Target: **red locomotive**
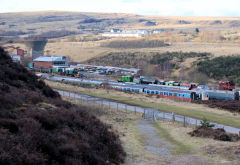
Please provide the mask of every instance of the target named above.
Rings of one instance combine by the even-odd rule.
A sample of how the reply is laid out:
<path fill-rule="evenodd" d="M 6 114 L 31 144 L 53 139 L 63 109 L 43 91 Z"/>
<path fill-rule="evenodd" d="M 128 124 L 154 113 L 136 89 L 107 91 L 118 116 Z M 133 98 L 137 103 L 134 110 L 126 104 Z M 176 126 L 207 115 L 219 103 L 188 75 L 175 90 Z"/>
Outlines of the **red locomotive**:
<path fill-rule="evenodd" d="M 235 84 L 231 81 L 219 81 L 219 84 L 218 89 L 221 90 L 231 90 L 235 89 Z"/>

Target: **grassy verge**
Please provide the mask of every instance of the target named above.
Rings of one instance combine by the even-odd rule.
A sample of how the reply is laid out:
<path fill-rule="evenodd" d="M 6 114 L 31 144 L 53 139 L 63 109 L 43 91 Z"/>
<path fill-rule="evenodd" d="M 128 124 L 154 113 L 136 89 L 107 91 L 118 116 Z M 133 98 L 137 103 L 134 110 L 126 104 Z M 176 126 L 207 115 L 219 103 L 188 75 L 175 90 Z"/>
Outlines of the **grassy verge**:
<path fill-rule="evenodd" d="M 74 86 L 68 85 L 66 85 L 62 86 L 57 83 L 46 81 L 50 86 L 57 89 L 70 91 L 72 92 L 76 92 L 96 97 L 103 98 L 111 100 L 129 104 L 148 108 L 153 108 L 158 109 L 162 111 L 169 112 L 174 112 L 177 114 L 183 115 L 195 118 L 201 119 L 205 118 L 210 121 L 231 126 L 240 128 L 240 118 L 236 116 L 222 115 L 213 112 L 209 112 L 199 109 L 195 109 L 193 110 L 189 108 L 178 107 L 164 103 L 157 103 L 144 101 L 135 99 L 130 96 L 129 97 L 116 95 L 115 96 L 113 92 L 109 93 L 98 93 L 93 91 L 95 90 L 90 90 L 82 88 L 78 88 Z"/>
<path fill-rule="evenodd" d="M 63 97 L 63 99 L 71 102 L 75 104 L 79 104 L 82 106 L 88 106 L 92 107 L 92 111 L 88 113 L 90 113 L 94 115 L 103 122 L 112 126 L 112 130 L 118 134 L 122 142 L 122 144 L 127 155 L 125 162 L 123 165 L 128 165 L 143 164 L 141 165 L 150 164 L 156 165 L 158 164 L 149 163 L 148 164 L 149 160 L 156 162 L 159 162 L 159 158 L 155 156 L 150 152 L 144 149 L 144 145 L 140 135 L 142 135 L 141 134 L 136 127 L 135 121 L 138 120 L 142 119 L 141 115 L 140 113 L 136 113 L 129 111 L 126 112 L 124 109 L 120 109 L 110 108 L 107 106 L 103 106 L 99 107 L 99 105 L 94 103 L 90 103 L 79 101 L 79 99 L 70 99 L 67 97 Z"/>
<path fill-rule="evenodd" d="M 202 147 L 217 147 L 228 148 L 232 146 L 236 147 L 240 143 L 224 142 L 218 141 L 211 139 L 206 138 L 192 137 L 186 133 L 192 131 L 192 128 L 188 127 L 183 127 L 182 124 L 175 122 L 156 122 L 152 123 L 160 137 L 171 143 L 175 148 L 174 152 L 172 153 L 174 157 L 170 159 L 162 159 L 145 149 L 144 144 L 144 140 L 141 133 L 137 128 L 135 120 L 141 120 L 141 114 L 128 111 L 127 112 L 123 109 L 110 108 L 107 106 L 101 106 L 100 108 L 98 104 L 92 103 L 83 102 L 78 99 L 70 99 L 67 97 L 63 97 L 63 99 L 70 101 L 75 104 L 80 104 L 87 107 L 91 106 L 93 111 L 89 112 L 96 116 L 103 122 L 112 125 L 112 130 L 118 133 L 122 142 L 125 152 L 126 150 L 127 156 L 124 165 L 147 165 L 149 164 L 154 165 L 158 165 L 160 161 L 165 163 L 163 164 L 170 164 L 171 160 L 175 160 L 179 157 L 192 161 L 191 159 L 196 159 L 196 157 L 189 157 L 189 155 L 199 155 L 198 158 L 202 160 L 203 159 L 208 159 L 208 152 Z M 218 165 L 222 160 L 226 159 L 219 156 L 219 152 L 214 154 L 214 161 L 215 159 Z M 177 164 L 183 164 L 182 162 Z M 197 164 L 196 162 L 191 164 Z"/>
<path fill-rule="evenodd" d="M 172 137 L 170 133 L 169 133 L 167 129 L 163 128 L 158 122 L 153 122 L 152 125 L 156 128 L 157 132 L 159 135 L 159 136 L 163 138 L 169 142 L 174 146 L 175 146 L 174 154 L 176 155 L 185 154 L 193 153 L 193 152 L 190 146 L 185 144 L 181 142 L 176 140 L 176 139 Z"/>

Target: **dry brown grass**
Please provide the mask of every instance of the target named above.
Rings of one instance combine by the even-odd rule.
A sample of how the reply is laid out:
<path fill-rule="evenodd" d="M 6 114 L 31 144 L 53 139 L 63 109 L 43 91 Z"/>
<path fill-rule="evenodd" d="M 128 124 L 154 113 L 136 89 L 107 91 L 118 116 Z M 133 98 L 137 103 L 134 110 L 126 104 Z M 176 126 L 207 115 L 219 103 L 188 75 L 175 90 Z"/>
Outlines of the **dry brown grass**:
<path fill-rule="evenodd" d="M 195 137 L 191 137 L 191 136 L 187 134 L 192 131 L 195 127 L 183 127 L 182 124 L 178 123 L 166 122 L 159 122 L 161 123 L 157 123 L 163 128 L 168 131 L 169 134 L 177 140 L 184 143 L 187 146 L 191 148 L 192 152 L 203 155 L 204 157 L 208 157 L 213 158 L 220 163 L 226 163 L 235 162 L 235 163 L 240 161 L 239 157 L 239 153 L 234 153 L 234 149 L 235 147 L 240 145 L 240 142 L 227 142 L 219 141 L 208 138 Z M 233 152 L 227 152 L 231 150 Z M 226 151 L 227 147 L 228 151 Z"/>
<path fill-rule="evenodd" d="M 94 42 L 93 41 L 89 42 L 55 42 L 47 43 L 46 47 L 45 48 L 45 55 L 49 54 L 50 55 L 68 56 L 69 57 L 75 62 L 83 62 L 92 58 L 97 57 L 103 56 L 109 53 L 110 52 L 143 52 L 147 54 L 149 53 L 147 52 L 158 52 L 162 53 L 167 51 L 172 52 L 172 51 L 193 52 L 209 52 L 213 54 L 214 56 L 212 57 L 224 56 L 235 55 L 240 54 L 240 43 L 208 43 L 192 42 L 174 43 L 171 45 L 167 47 L 153 48 L 131 49 L 117 49 L 101 47 L 100 45 L 102 41 L 98 41 Z M 26 47 L 22 44 L 7 44 L 3 46 L 6 46 L 11 45 L 18 46 L 26 51 Z M 191 65 L 190 64 L 192 61 L 187 61 L 187 65 Z"/>

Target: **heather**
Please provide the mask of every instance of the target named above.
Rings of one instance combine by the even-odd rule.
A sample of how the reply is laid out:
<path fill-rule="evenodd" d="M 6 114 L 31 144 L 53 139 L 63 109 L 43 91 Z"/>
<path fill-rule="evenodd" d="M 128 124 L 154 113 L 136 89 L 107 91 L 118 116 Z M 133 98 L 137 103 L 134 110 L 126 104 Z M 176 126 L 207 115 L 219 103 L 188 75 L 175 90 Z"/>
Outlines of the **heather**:
<path fill-rule="evenodd" d="M 36 76 L 19 64 L 13 63 L 8 55 L 0 48 L 0 164 L 8 164 L 12 165 L 25 164 L 42 164 L 40 165 L 49 164 L 97 164 L 101 165 L 108 164 L 121 164 L 124 160 L 125 154 L 118 136 L 116 132 L 113 132 L 110 126 L 103 123 L 93 115 L 88 113 L 93 108 L 84 106 L 77 106 L 61 99 L 58 93 L 53 90 L 41 80 L 38 80 Z"/>

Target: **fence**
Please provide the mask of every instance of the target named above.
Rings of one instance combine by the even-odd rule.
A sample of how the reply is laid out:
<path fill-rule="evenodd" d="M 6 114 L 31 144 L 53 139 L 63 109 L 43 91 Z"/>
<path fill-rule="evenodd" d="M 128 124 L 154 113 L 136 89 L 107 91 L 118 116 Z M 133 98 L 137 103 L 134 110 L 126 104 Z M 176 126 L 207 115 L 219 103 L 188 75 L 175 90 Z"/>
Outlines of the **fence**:
<path fill-rule="evenodd" d="M 127 111 L 132 111 L 136 114 L 137 113 L 142 113 L 142 117 L 147 120 L 156 121 L 167 121 L 178 122 L 183 123 L 184 128 L 185 127 L 189 125 L 193 126 L 197 126 L 201 125 L 202 120 L 190 117 L 177 114 L 173 113 L 175 112 L 170 113 L 151 108 L 147 108 L 131 105 L 126 104 L 111 100 L 94 97 L 88 95 L 80 94 L 75 92 L 71 92 L 62 90 L 55 90 L 62 96 L 63 96 L 75 99 L 79 99 L 83 101 L 96 103 L 102 106 L 106 106 L 109 108 L 116 108 L 116 110 L 123 109 Z M 235 133 L 239 134 L 240 130 L 240 129 L 234 127 L 228 126 L 211 122 L 210 123 L 215 125 L 214 129 L 215 128 L 224 128 L 226 132 Z"/>

